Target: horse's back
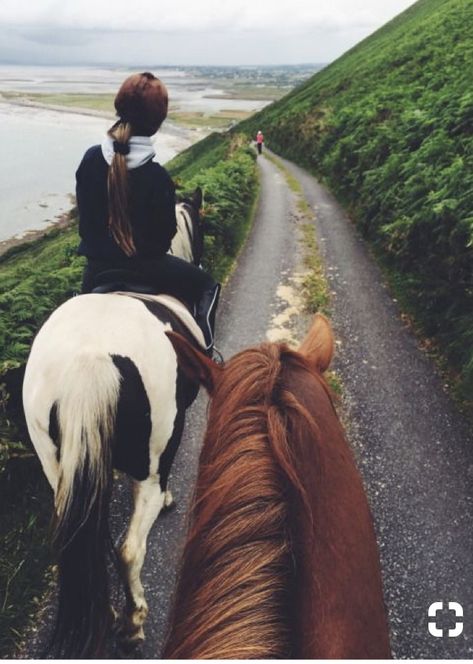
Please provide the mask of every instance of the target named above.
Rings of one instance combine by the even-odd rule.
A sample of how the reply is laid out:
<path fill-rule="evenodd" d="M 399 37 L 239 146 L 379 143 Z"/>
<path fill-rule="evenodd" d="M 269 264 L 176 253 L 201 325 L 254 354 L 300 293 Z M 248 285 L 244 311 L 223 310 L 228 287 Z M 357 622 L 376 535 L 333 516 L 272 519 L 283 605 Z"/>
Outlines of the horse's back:
<path fill-rule="evenodd" d="M 54 343 L 56 352 L 64 354 L 81 347 L 92 346 L 96 352 L 117 353 L 137 352 L 138 341 L 147 341 L 150 334 L 156 334 L 156 327 L 160 322 L 149 317 L 141 302 L 133 298 L 111 293 L 112 294 L 92 294 L 80 295 L 65 302 L 52 313 L 40 330 L 33 344 L 32 353 L 38 345 L 49 344 Z M 148 349 L 140 346 L 140 350 L 145 354 Z"/>
<path fill-rule="evenodd" d="M 58 377 L 66 368 L 69 361 L 79 353 L 83 355 L 89 353 L 95 356 L 104 355 L 130 357 L 142 373 L 152 375 L 158 366 L 168 367 L 176 364 L 172 348 L 164 333 L 170 326 L 155 316 L 137 299 L 115 294 L 88 294 L 75 297 L 67 301 L 54 311 L 42 327 L 33 343 L 28 364 L 31 370 L 32 365 L 40 364 L 44 367 L 53 367 L 59 372 L 53 375 Z"/>

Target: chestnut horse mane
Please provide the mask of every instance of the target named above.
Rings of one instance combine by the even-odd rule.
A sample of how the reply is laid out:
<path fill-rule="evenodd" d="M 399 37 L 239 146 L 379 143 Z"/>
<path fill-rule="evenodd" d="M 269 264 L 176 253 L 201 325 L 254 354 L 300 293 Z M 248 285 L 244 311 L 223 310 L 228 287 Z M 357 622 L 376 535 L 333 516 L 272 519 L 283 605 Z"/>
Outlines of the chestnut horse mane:
<path fill-rule="evenodd" d="M 305 510 L 310 521 L 312 516 L 303 477 L 291 448 L 291 440 L 306 440 L 316 446 L 319 434 L 316 422 L 290 389 L 289 378 L 294 370 L 310 371 L 320 382 L 330 397 L 330 391 L 322 376 L 311 369 L 303 357 L 283 345 L 265 343 L 258 347 L 241 352 L 229 361 L 214 391 L 207 430 L 200 458 L 198 476 L 190 520 L 190 527 L 181 565 L 168 636 L 162 657 L 212 659 L 289 658 L 294 652 L 291 601 L 297 563 L 291 532 L 293 510 Z M 314 537 L 312 529 L 306 537 Z"/>

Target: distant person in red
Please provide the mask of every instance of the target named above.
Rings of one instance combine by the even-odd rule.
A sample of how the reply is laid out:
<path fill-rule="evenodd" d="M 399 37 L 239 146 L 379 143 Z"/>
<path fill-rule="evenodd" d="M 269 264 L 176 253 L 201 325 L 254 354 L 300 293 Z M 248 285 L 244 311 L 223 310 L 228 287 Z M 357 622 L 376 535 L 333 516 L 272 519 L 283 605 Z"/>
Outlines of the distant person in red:
<path fill-rule="evenodd" d="M 257 133 L 256 139 L 257 149 L 259 154 L 263 153 L 262 152 L 263 145 L 264 141 L 264 137 L 260 129 Z"/>

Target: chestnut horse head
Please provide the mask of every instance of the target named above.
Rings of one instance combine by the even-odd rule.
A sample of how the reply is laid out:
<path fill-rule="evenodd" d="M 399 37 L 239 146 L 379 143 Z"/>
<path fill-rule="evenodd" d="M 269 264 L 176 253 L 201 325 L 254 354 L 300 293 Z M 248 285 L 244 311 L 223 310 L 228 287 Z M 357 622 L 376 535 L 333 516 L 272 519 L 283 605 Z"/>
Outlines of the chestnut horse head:
<path fill-rule="evenodd" d="M 333 355 L 333 335 L 328 321 L 318 314 L 298 353 L 284 345 L 269 343 L 240 352 L 223 366 L 217 366 L 178 335 L 168 332 L 183 371 L 206 387 L 211 397 L 207 429 L 202 449 L 190 525 L 182 561 L 164 658 L 250 659 L 255 658 L 387 658 L 390 652 L 377 546 L 369 507 L 356 465 L 333 405 L 330 390 L 323 376 Z"/>

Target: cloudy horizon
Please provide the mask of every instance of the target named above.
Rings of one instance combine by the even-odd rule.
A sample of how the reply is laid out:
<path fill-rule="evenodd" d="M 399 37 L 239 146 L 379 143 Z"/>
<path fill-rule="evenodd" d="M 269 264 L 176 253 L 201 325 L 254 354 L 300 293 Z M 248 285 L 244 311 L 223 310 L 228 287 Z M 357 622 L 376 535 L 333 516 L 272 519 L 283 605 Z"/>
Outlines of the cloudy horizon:
<path fill-rule="evenodd" d="M 161 10 L 156 0 L 135 0 L 131 10 L 125 0 L 98 3 L 94 0 L 3 0 L 0 4 L 0 27 L 2 31 L 2 42 L 0 46 L 0 64 L 75 65 L 134 65 L 148 62 L 165 66 L 216 65 L 268 65 L 330 62 L 415 2 L 407 0 L 320 0 L 316 3 L 308 0 L 279 0 L 276 6 L 269 0 L 205 0 L 192 4 L 187 0 L 174 0 L 172 7 Z"/>

